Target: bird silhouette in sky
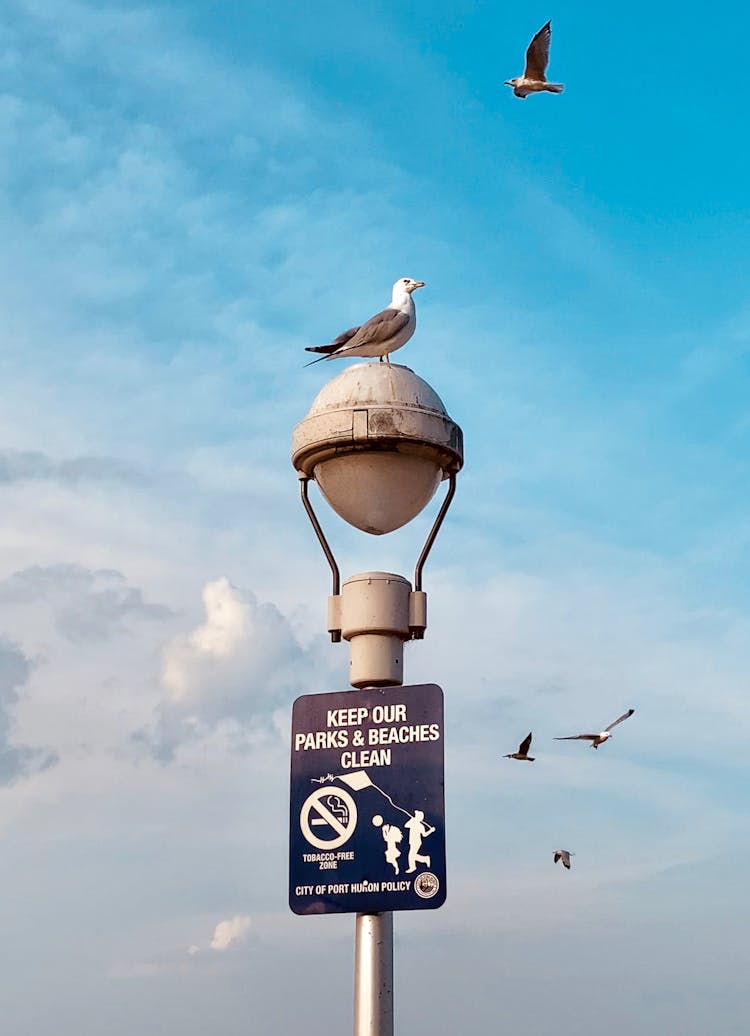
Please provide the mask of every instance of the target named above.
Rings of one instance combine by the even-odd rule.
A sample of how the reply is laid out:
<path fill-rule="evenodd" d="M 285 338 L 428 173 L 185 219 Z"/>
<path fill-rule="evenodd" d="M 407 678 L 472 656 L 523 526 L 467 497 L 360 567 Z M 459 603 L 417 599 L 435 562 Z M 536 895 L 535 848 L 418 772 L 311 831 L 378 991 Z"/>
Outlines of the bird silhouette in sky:
<path fill-rule="evenodd" d="M 532 733 L 530 732 L 525 739 L 521 742 L 517 751 L 503 756 L 505 758 L 510 758 L 523 761 L 534 761 L 534 757 L 530 757 L 528 754 L 532 739 Z"/>
<path fill-rule="evenodd" d="M 554 852 L 554 862 L 556 863 L 562 861 L 564 867 L 568 870 L 570 870 L 571 866 L 570 856 L 575 855 L 573 852 L 563 849 L 556 849 Z"/>
<path fill-rule="evenodd" d="M 511 86 L 515 95 L 523 99 L 531 93 L 544 92 L 561 93 L 564 89 L 563 84 L 547 82 L 545 73 L 549 60 L 549 53 L 551 37 L 551 23 L 549 20 L 534 36 L 526 52 L 526 65 L 523 75 L 506 81 L 504 85 Z"/>
<path fill-rule="evenodd" d="M 631 707 L 628 711 L 619 717 L 615 721 L 598 733 L 576 735 L 564 737 L 556 737 L 555 740 L 591 740 L 593 748 L 598 749 L 598 747 L 611 737 L 611 730 L 616 726 L 631 716 L 635 710 Z"/>

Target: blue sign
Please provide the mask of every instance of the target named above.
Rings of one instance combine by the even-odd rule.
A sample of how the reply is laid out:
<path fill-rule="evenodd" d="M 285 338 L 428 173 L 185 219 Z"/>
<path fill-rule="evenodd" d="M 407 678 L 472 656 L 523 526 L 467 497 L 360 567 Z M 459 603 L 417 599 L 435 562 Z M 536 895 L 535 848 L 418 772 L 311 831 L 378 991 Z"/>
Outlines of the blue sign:
<path fill-rule="evenodd" d="M 362 912 L 367 913 L 412 909 L 430 909 L 442 906 L 446 897 L 444 799 L 443 692 L 436 684 L 305 695 L 295 701 L 292 714 L 289 895 L 290 907 L 296 913 Z"/>

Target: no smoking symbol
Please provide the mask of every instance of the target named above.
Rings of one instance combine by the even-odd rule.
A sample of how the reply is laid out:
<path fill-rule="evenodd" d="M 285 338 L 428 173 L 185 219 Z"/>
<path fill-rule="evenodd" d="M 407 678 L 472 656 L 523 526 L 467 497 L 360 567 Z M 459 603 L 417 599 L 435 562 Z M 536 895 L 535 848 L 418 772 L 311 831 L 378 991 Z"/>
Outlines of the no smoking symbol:
<path fill-rule="evenodd" d="M 305 839 L 312 845 L 320 849 L 335 849 L 346 843 L 355 831 L 357 820 L 357 810 L 353 797 L 342 789 L 318 788 L 305 801 L 302 807 L 300 817 L 300 826 Z"/>

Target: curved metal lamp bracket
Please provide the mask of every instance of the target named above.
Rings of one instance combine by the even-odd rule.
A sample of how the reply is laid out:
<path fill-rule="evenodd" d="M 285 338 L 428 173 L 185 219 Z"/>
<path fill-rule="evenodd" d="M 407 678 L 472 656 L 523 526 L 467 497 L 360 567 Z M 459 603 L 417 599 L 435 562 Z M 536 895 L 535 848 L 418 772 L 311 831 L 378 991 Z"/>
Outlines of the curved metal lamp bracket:
<path fill-rule="evenodd" d="M 449 488 L 415 567 L 414 586 L 414 591 L 422 591 L 422 572 L 427 559 L 456 491 L 456 480 L 457 472 L 452 470 L 449 474 Z"/>
<path fill-rule="evenodd" d="M 337 598 L 340 593 L 340 573 L 337 563 L 312 506 L 308 493 L 308 484 L 311 478 L 299 472 L 300 485 L 302 502 L 309 518 L 332 572 L 332 597 Z M 341 630 L 330 630 L 332 642 L 337 643 L 341 641 Z"/>
<path fill-rule="evenodd" d="M 449 476 L 449 487 L 417 562 L 414 577 L 414 589 L 410 595 L 410 611 L 411 617 L 409 629 L 411 639 L 423 639 L 426 626 L 426 596 L 422 589 L 422 575 L 424 566 L 456 491 L 456 471 L 450 471 Z M 300 472 L 299 477 L 302 502 L 332 572 L 332 596 L 329 602 L 329 622 L 333 625 L 330 609 L 338 604 L 341 590 L 340 570 L 310 501 L 308 487 L 311 477 Z M 341 629 L 333 629 L 329 626 L 332 642 L 341 642 Z"/>
<path fill-rule="evenodd" d="M 323 532 L 322 528 L 314 512 L 308 493 L 308 484 L 311 479 L 303 474 L 299 474 L 302 501 L 332 572 L 333 582 L 332 594 L 336 597 L 340 592 L 340 572 L 332 551 Z"/>

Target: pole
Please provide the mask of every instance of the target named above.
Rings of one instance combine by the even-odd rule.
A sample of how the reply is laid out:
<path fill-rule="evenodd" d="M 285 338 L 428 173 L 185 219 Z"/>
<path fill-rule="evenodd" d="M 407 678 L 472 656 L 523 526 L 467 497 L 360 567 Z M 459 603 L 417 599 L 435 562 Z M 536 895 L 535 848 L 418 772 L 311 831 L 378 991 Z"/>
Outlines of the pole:
<path fill-rule="evenodd" d="M 350 682 L 355 689 L 382 686 L 399 686 L 403 684 L 403 648 L 410 635 L 410 585 L 403 577 L 389 573 L 371 573 L 352 577 L 343 585 L 342 618 L 343 637 L 350 642 Z M 393 1036 L 393 912 L 356 915 L 355 934 L 354 981 L 354 1036 Z"/>
<path fill-rule="evenodd" d="M 354 1036 L 393 1036 L 393 915 L 391 911 L 378 914 L 356 914 L 355 943 L 354 1024 Z"/>
<path fill-rule="evenodd" d="M 354 984 L 354 1021 L 353 1036 L 393 1036 L 393 912 L 384 912 L 373 914 L 357 913 L 355 925 Z"/>
<path fill-rule="evenodd" d="M 357 913 L 355 925 L 354 984 L 354 1036 L 393 1036 L 393 912 L 383 912 L 374 914 Z"/>

